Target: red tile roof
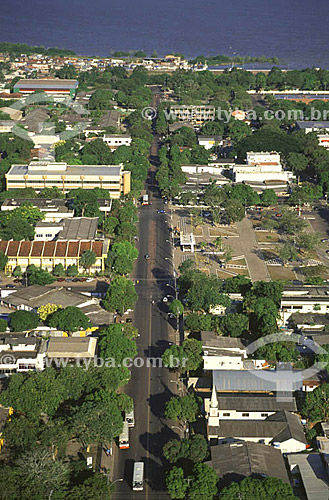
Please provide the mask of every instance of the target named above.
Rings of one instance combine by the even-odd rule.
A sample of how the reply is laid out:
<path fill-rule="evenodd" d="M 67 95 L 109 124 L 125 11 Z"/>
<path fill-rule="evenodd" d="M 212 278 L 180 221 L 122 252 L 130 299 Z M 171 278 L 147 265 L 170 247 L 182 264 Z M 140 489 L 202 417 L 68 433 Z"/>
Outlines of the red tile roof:
<path fill-rule="evenodd" d="M 15 256 L 19 253 L 18 252 L 20 246 L 20 242 L 18 241 L 10 241 L 7 250 L 7 255 L 10 256 Z"/>
<path fill-rule="evenodd" d="M 32 247 L 31 256 L 35 257 L 39 257 L 41 256 L 43 252 L 44 242 L 42 241 L 34 241 Z"/>
<path fill-rule="evenodd" d="M 64 257 L 66 254 L 67 247 L 68 243 L 67 241 L 57 241 L 56 249 L 55 254 L 56 257 Z"/>
<path fill-rule="evenodd" d="M 73 241 L 75 242 L 69 242 L 67 254 L 68 257 L 75 257 L 78 255 L 79 243 L 78 241 Z"/>
<path fill-rule="evenodd" d="M 81 256 L 85 251 L 90 250 L 91 246 L 91 242 L 89 241 L 81 241 L 80 243 L 79 256 Z"/>
<path fill-rule="evenodd" d="M 95 253 L 97 257 L 101 257 L 102 255 L 103 242 L 101 241 L 93 241 L 92 244 L 92 249 Z"/>
<path fill-rule="evenodd" d="M 32 243 L 29 241 L 22 241 L 21 244 L 18 255 L 22 257 L 28 257 L 30 254 L 31 247 Z M 12 242 L 15 243 L 20 243 L 18 242 Z"/>
<path fill-rule="evenodd" d="M 43 257 L 51 257 L 55 254 L 54 253 L 56 242 L 52 241 L 48 241 L 46 242 L 45 243 L 43 253 Z"/>

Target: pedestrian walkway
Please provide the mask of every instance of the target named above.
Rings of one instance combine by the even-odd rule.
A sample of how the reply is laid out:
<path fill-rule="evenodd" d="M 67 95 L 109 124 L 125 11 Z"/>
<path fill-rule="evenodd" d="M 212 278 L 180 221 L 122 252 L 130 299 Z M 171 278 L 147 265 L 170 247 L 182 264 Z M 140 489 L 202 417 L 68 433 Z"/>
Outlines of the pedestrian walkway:
<path fill-rule="evenodd" d="M 236 225 L 239 238 L 229 238 L 229 244 L 233 249 L 235 255 L 244 255 L 248 266 L 250 276 L 252 281 L 258 281 L 263 280 L 270 281 L 270 276 L 254 233 L 253 227 L 251 222 L 247 217 Z"/>

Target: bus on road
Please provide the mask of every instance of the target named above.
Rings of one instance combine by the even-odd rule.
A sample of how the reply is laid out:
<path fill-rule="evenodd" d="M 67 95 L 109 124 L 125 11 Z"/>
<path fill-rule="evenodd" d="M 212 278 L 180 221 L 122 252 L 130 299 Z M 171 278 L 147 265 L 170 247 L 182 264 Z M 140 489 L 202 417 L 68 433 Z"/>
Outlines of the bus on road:
<path fill-rule="evenodd" d="M 119 437 L 119 448 L 122 449 L 128 449 L 129 447 L 129 433 L 128 422 L 124 421 L 123 424 L 123 430 Z"/>
<path fill-rule="evenodd" d="M 135 491 L 143 491 L 144 473 L 144 463 L 142 462 L 135 462 L 134 465 L 133 474 L 132 489 Z"/>

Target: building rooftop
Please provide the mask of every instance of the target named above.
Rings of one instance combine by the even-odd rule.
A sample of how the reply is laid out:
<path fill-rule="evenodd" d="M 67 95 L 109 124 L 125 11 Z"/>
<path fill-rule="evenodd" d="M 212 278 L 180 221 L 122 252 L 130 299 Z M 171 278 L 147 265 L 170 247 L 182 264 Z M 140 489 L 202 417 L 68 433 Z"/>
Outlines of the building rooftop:
<path fill-rule="evenodd" d="M 293 392 L 302 388 L 302 373 L 298 371 L 293 372 L 286 370 L 266 370 L 262 369 L 244 370 L 213 370 L 213 384 L 215 384 L 218 392 L 247 392 L 251 393 L 256 392 L 274 392 L 278 391 L 283 392 Z"/>
<path fill-rule="evenodd" d="M 298 416 L 284 410 L 283 410 L 269 416 L 263 420 L 220 420 L 218 431 L 218 437 L 228 437 L 246 438 L 250 437 L 263 438 L 273 438 L 273 441 L 278 442 L 284 442 L 290 439 L 294 439 L 307 445 L 307 441 L 303 429 L 303 428 Z"/>
<path fill-rule="evenodd" d="M 54 174 L 62 175 L 65 171 L 65 175 L 74 176 L 79 176 L 83 175 L 88 176 L 111 176 L 116 177 L 120 176 L 122 168 L 120 165 L 72 165 L 67 165 L 64 169 L 59 166 L 56 168 L 58 164 L 45 162 L 47 163 L 39 162 L 39 169 L 31 169 L 29 165 L 19 165 L 17 164 L 12 166 L 7 175 L 18 175 L 22 176 L 27 174 L 32 177 L 34 175 L 38 177 L 44 175 L 48 176 Z"/>
<path fill-rule="evenodd" d="M 287 458 L 290 469 L 293 474 L 297 472 L 300 474 L 306 495 L 307 500 L 328 500 L 329 496 L 328 476 L 322 461 L 321 455 L 317 453 L 303 454 L 305 453 L 299 453 L 297 454 L 288 454 Z"/>
<path fill-rule="evenodd" d="M 78 217 L 74 218 L 63 219 L 64 228 L 58 235 L 58 240 L 65 240 L 70 239 L 75 240 L 91 240 L 95 239 L 98 226 L 98 217 Z"/>
<path fill-rule="evenodd" d="M 289 482 L 283 457 L 280 450 L 263 444 L 242 441 L 223 445 L 218 445 L 210 447 L 211 453 L 211 461 L 206 463 L 213 468 L 214 468 L 218 476 L 223 479 L 225 484 L 229 484 L 233 481 L 238 481 L 245 477 L 261 477 L 268 476 L 278 478 L 287 483 Z"/>
<path fill-rule="evenodd" d="M 68 257 L 75 258 L 79 257 L 87 250 L 93 250 L 98 258 L 107 253 L 108 245 L 108 241 L 82 240 L 38 241 L 6 241 L 2 240 L 0 243 L 0 251 L 4 252 L 9 258 L 14 257 L 27 257 L 31 256 L 40 257 Z"/>
<path fill-rule="evenodd" d="M 215 348 L 216 350 L 221 349 L 233 349 L 246 350 L 246 346 L 243 343 L 239 338 L 220 336 L 214 332 L 206 331 L 201 331 L 201 341 L 204 348 Z"/>
<path fill-rule="evenodd" d="M 293 397 L 290 401 L 282 401 L 274 396 L 270 396 L 262 395 L 258 396 L 250 395 L 235 395 L 222 395 L 218 396 L 219 409 L 222 410 L 250 411 L 263 412 L 274 412 L 284 410 L 295 412 L 297 411 L 296 401 Z"/>
<path fill-rule="evenodd" d="M 325 128 L 329 128 L 329 121 L 297 121 L 296 123 L 298 127 L 298 128 L 302 129 L 311 128 L 319 128 L 317 129 Z"/>
<path fill-rule="evenodd" d="M 50 337 L 48 344 L 47 354 L 48 358 L 93 358 L 96 352 L 97 338 L 93 337 Z"/>
<path fill-rule="evenodd" d="M 15 84 L 15 88 L 25 89 L 34 88 L 45 88 L 54 89 L 58 88 L 63 89 L 74 89 L 78 87 L 79 83 L 77 80 L 61 79 L 21 79 Z"/>

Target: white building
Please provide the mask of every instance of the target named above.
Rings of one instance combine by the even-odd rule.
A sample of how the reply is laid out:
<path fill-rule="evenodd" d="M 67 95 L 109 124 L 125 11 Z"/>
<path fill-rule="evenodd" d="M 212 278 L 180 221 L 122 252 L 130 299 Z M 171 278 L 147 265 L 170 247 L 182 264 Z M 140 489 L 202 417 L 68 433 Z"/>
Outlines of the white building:
<path fill-rule="evenodd" d="M 213 389 L 211 399 L 207 398 L 204 399 L 204 403 L 206 415 L 210 415 L 212 406 L 216 395 L 217 405 L 217 415 L 220 420 L 264 420 L 269 416 L 279 411 L 284 410 L 292 412 L 297 412 L 296 400 L 292 398 L 288 401 L 284 401 L 272 395 L 246 395 L 242 393 L 238 394 L 221 395 L 214 394 L 214 387 Z"/>
<path fill-rule="evenodd" d="M 247 158 L 246 165 L 235 165 L 232 169 L 232 173 L 234 182 L 258 182 L 262 183 L 266 181 L 279 181 L 287 183 L 293 179 L 293 172 L 283 170 L 280 160 L 280 155 L 274 152 L 269 153 L 265 152 L 253 153 L 255 152 L 247 152 Z"/>
<path fill-rule="evenodd" d="M 219 369 L 224 370 L 242 370 L 244 367 L 244 361 L 247 357 L 247 349 L 238 338 L 226 337 L 221 337 L 212 332 L 201 331 L 201 338 L 203 351 L 204 369 L 207 370 L 215 370 Z"/>
<path fill-rule="evenodd" d="M 198 138 L 198 144 L 208 150 L 212 149 L 214 147 L 220 146 L 223 144 L 223 140 L 222 136 L 204 136 L 200 135 Z"/>
<path fill-rule="evenodd" d="M 132 141 L 132 139 L 130 135 L 109 134 L 105 134 L 103 137 L 103 142 L 105 142 L 111 150 L 115 150 L 119 147 L 124 145 L 125 146 L 130 146 Z"/>
<path fill-rule="evenodd" d="M 25 372 L 30 370 L 35 371 L 41 371 L 44 369 L 45 347 L 44 341 L 41 338 L 20 336 L 13 337 L 8 334 L 8 336 L 3 335 L 0 339 L 0 378 L 6 377 L 13 373 Z"/>
<path fill-rule="evenodd" d="M 285 288 L 282 294 L 280 313 L 283 325 L 285 325 L 289 319 L 291 315 L 297 312 L 302 313 L 310 313 L 325 314 L 329 312 L 329 288 L 325 287 L 310 287 L 306 286 L 304 287 L 289 287 Z"/>
<path fill-rule="evenodd" d="M 267 417 L 263 420 L 222 420 L 218 419 L 217 425 L 211 425 L 208 419 L 208 439 L 216 439 L 218 444 L 223 444 L 232 443 L 238 441 L 248 441 L 267 445 L 271 445 L 278 449 L 283 453 L 294 453 L 306 450 L 307 442 L 302 425 L 298 416 L 285 410 L 281 410 Z M 213 415 L 211 422 L 213 424 L 217 421 Z"/>
<path fill-rule="evenodd" d="M 26 165 L 13 165 L 5 176 L 6 178 L 6 189 L 14 189 L 31 187 L 38 191 L 47 187 L 57 187 L 65 193 L 73 189 L 81 188 L 84 189 L 90 189 L 99 188 L 108 190 L 112 198 L 120 198 L 121 194 L 129 194 L 131 187 L 130 183 L 131 175 L 130 171 L 123 171 L 123 164 L 117 165 L 69 165 L 64 162 L 51 162 L 33 161 Z"/>
<path fill-rule="evenodd" d="M 10 211 L 15 209 L 21 206 L 26 203 L 32 204 L 32 205 L 40 210 L 44 216 L 43 222 L 58 222 L 63 219 L 70 218 L 74 218 L 74 210 L 72 204 L 70 204 L 68 200 L 58 199 L 53 199 L 37 198 L 31 199 L 9 198 L 5 199 L 1 206 L 1 211 Z"/>

